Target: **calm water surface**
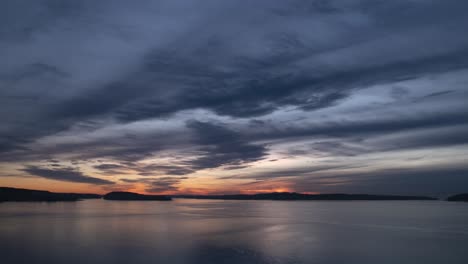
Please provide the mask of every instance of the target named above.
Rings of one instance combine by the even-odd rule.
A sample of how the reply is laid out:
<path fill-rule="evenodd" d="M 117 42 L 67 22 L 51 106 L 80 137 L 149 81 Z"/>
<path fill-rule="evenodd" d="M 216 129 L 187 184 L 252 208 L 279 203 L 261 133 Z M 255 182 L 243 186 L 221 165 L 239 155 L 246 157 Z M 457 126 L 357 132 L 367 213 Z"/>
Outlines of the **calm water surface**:
<path fill-rule="evenodd" d="M 194 263 L 198 264 L 221 263 L 364 263 L 414 264 L 419 263 L 468 263 L 468 203 L 453 203 L 437 201 L 411 202 L 402 201 L 394 202 L 379 201 L 349 202 L 313 202 L 189 200 L 179 199 L 170 202 L 126 202 L 95 200 L 65 203 L 0 203 L 0 263 L 6 264 L 15 263 L 97 263 L 101 264 L 114 263 Z"/>

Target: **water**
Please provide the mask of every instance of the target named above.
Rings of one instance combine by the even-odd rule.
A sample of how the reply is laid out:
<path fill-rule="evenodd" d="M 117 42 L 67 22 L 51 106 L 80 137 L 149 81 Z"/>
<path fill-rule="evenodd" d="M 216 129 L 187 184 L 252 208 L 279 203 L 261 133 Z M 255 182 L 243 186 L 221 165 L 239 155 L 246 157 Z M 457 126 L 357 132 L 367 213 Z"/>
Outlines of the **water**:
<path fill-rule="evenodd" d="M 101 264 L 136 263 L 192 263 L 196 264 L 225 263 L 305 263 L 309 264 L 318 263 L 389 263 L 393 264 L 468 263 L 468 203 L 453 203 L 438 201 L 352 201 L 335 202 L 293 201 L 230 201 L 177 199 L 171 202 L 127 202 L 96 200 L 62 203 L 0 203 L 0 263 L 6 264 L 15 263 L 97 263 Z"/>

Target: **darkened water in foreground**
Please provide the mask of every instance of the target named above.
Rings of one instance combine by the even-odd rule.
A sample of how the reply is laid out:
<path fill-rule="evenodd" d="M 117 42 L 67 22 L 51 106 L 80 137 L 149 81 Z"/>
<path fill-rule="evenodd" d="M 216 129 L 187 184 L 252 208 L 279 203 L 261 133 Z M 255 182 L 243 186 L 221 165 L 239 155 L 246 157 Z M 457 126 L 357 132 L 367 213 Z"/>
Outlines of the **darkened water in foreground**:
<path fill-rule="evenodd" d="M 205 264 L 214 263 L 369 263 L 413 264 L 418 263 L 468 263 L 468 204 L 437 201 L 404 201 L 392 202 L 384 201 L 334 202 L 232 201 L 186 200 L 181 199 L 170 202 L 128 202 L 93 200 L 71 203 L 0 203 L 0 263 L 97 263 L 101 264 L 114 263 L 201 263 Z"/>

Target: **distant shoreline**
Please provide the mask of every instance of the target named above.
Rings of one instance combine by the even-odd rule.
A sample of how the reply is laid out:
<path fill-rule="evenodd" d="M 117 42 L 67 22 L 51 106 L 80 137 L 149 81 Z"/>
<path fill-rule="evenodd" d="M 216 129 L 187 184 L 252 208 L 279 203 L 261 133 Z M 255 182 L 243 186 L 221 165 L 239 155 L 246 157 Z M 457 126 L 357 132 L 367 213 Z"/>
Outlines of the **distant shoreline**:
<path fill-rule="evenodd" d="M 4 187 L 0 187 L 0 202 L 51 202 L 68 201 L 73 202 L 88 199 L 100 199 L 118 201 L 170 201 L 174 198 L 185 199 L 224 200 L 261 200 L 284 201 L 425 201 L 446 200 L 427 196 L 391 195 L 353 194 L 345 194 L 341 193 L 331 194 L 308 194 L 289 192 L 277 192 L 271 193 L 249 194 L 219 195 L 148 195 L 129 192 L 111 192 L 105 195 L 95 194 L 67 193 L 57 193 L 46 191 Z M 464 202 L 468 202 L 468 193 L 452 195 L 446 199 L 447 201 Z"/>
<path fill-rule="evenodd" d="M 291 201 L 394 201 L 429 200 L 438 200 L 437 198 L 422 196 L 410 196 L 388 195 L 353 194 L 310 194 L 294 193 L 283 192 L 279 193 L 254 194 L 250 195 L 245 194 L 227 195 L 174 195 L 173 198 L 194 199 L 228 200 L 256 200 Z"/>
<path fill-rule="evenodd" d="M 226 195 L 150 195 L 127 192 L 112 192 L 105 195 L 93 194 L 65 193 L 55 193 L 47 191 L 43 191 L 4 187 L 0 187 L 0 202 L 14 201 L 17 202 L 42 201 L 46 202 L 67 201 L 77 201 L 85 199 L 100 199 L 121 201 L 125 200 L 150 201 L 169 201 L 173 198 L 198 199 L 225 200 L 268 200 L 291 201 L 377 201 L 432 200 L 438 200 L 437 198 L 422 196 L 377 195 L 363 194 L 312 194 L 290 193 L 285 192 L 281 193 L 270 193 L 254 194 L 250 195 L 246 194 Z"/>
<path fill-rule="evenodd" d="M 78 201 L 84 199 L 99 199 L 103 196 L 96 194 L 67 193 L 57 193 L 46 191 L 15 188 L 5 187 L 0 187 L 0 202 L 9 202 L 7 201 L 16 202 L 36 202 L 34 201 L 43 202 L 57 202 L 61 201 L 72 202 Z"/>
<path fill-rule="evenodd" d="M 129 192 L 112 192 L 103 196 L 104 201 L 105 200 L 124 201 L 170 201 L 173 199 L 169 196 L 159 195 L 147 195 Z"/>

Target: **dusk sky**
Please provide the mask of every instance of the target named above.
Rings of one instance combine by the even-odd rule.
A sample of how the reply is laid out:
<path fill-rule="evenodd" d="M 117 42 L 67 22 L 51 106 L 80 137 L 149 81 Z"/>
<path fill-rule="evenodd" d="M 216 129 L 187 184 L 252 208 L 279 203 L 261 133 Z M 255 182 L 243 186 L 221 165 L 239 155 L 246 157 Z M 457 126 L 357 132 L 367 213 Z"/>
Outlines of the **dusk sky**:
<path fill-rule="evenodd" d="M 0 3 L 0 186 L 5 186 L 65 192 L 106 192 L 120 190 L 159 194 L 217 194 L 287 191 L 318 193 L 356 193 L 430 195 L 441 196 L 465 191 L 468 184 L 468 0 L 257 0 L 253 1 L 187 0 L 80 0 L 7 0 Z"/>

